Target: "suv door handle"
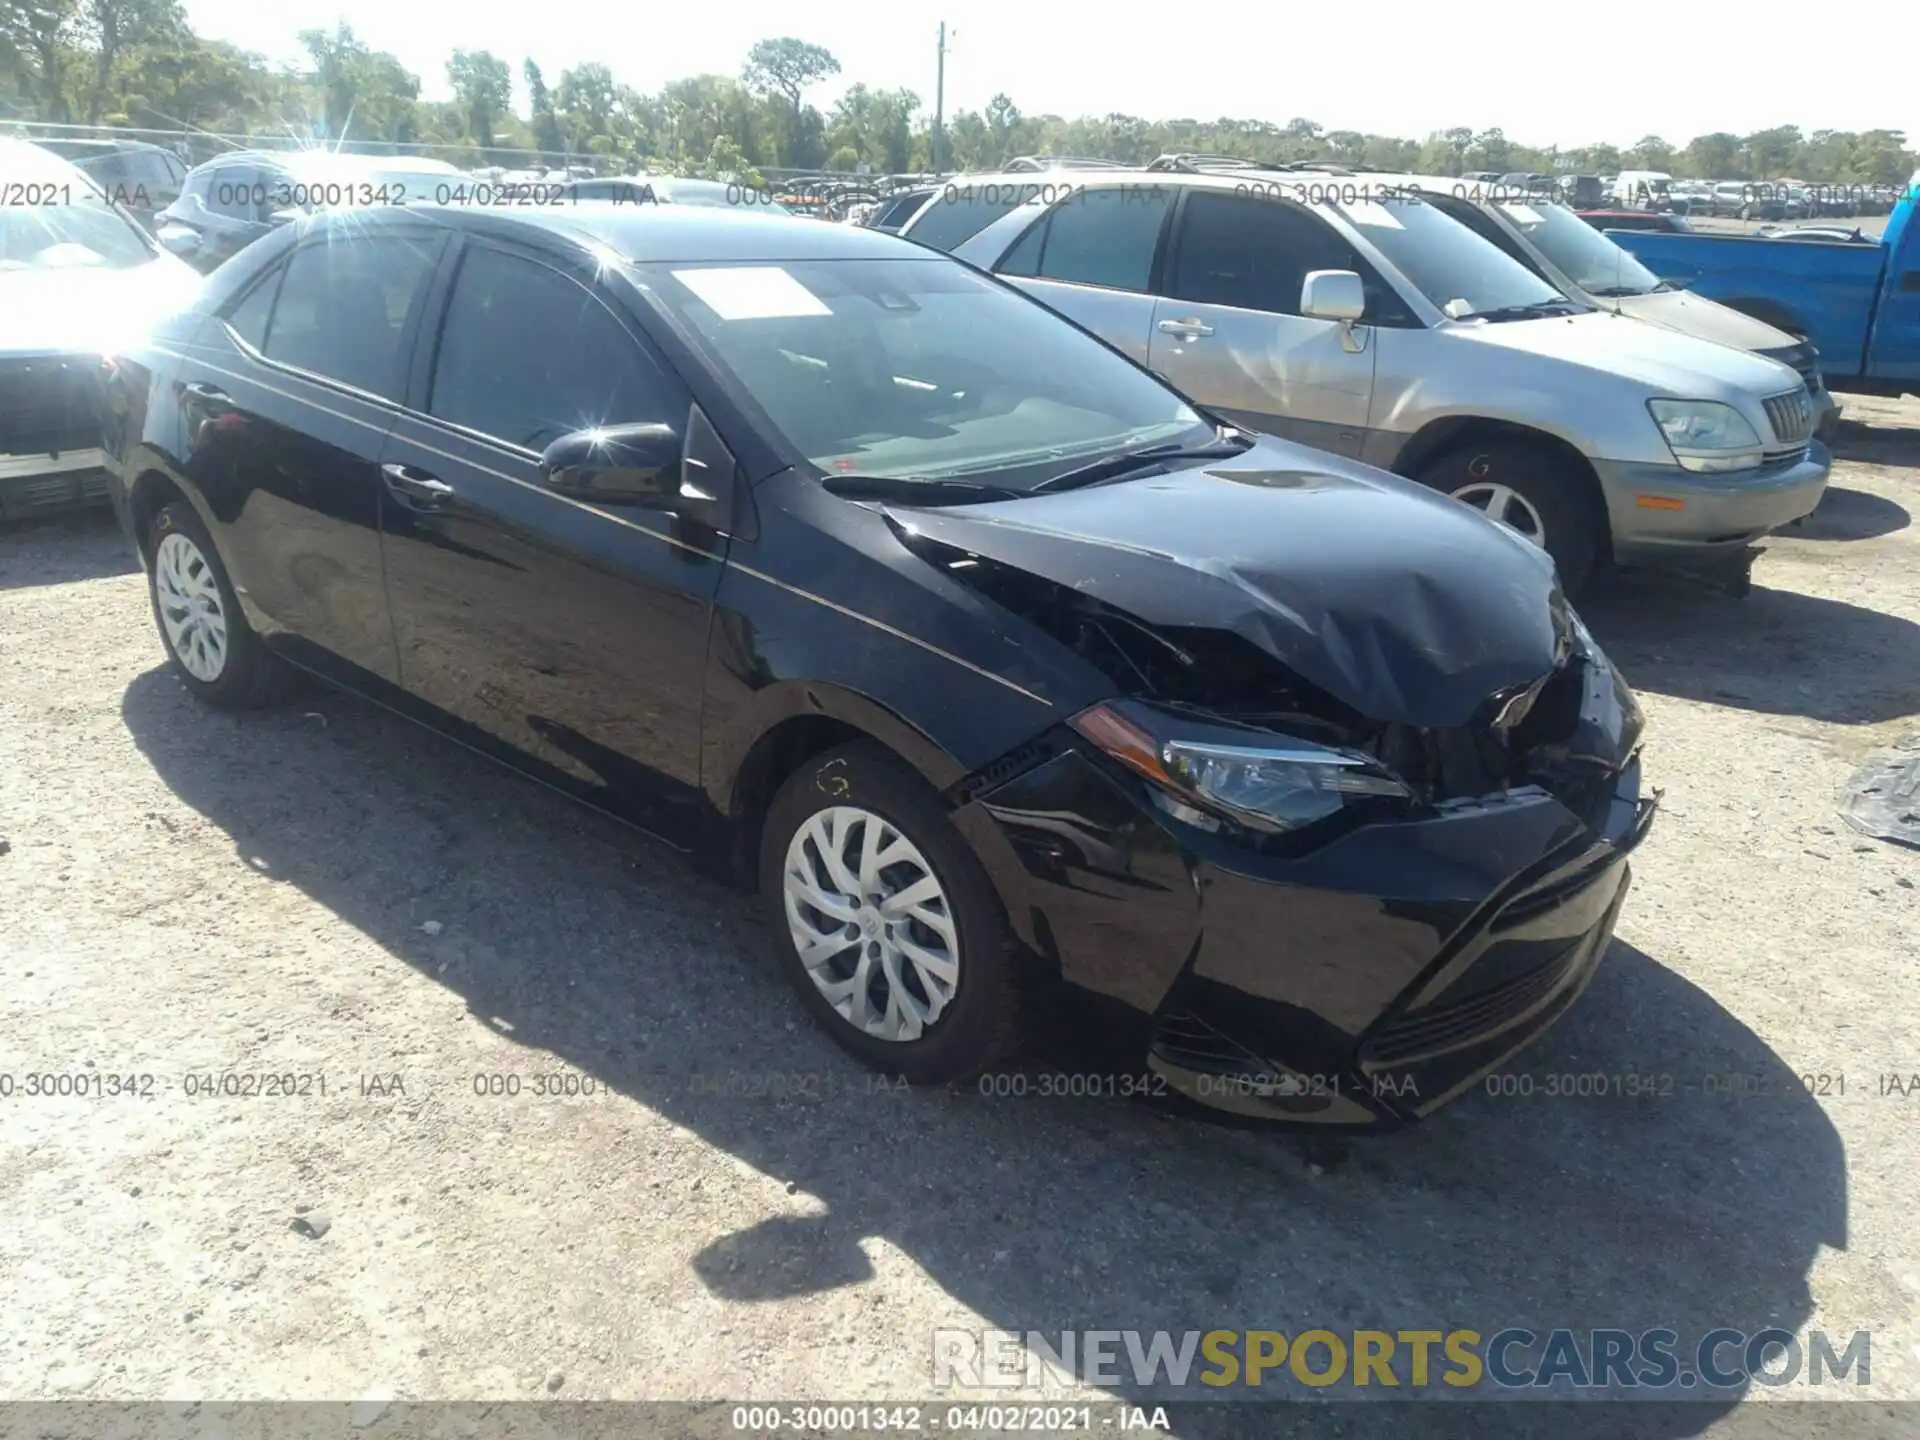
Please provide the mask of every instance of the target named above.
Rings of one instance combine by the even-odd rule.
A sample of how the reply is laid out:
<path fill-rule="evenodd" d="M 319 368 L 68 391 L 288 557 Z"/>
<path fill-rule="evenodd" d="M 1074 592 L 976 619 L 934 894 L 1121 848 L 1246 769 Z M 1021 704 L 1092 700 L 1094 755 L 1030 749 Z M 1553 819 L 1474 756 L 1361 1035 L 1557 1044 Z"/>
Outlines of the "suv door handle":
<path fill-rule="evenodd" d="M 387 487 L 397 498 L 429 505 L 440 503 L 454 494 L 454 487 L 426 473 L 403 464 L 383 463 L 381 469 Z"/>
<path fill-rule="evenodd" d="M 1157 327 L 1161 332 L 1180 336 L 1184 338 L 1198 338 L 1214 334 L 1214 328 L 1195 318 L 1178 318 L 1160 321 Z"/>
<path fill-rule="evenodd" d="M 227 393 L 215 386 L 201 382 L 190 382 L 182 386 L 183 393 L 192 399 L 208 402 L 227 402 L 230 398 Z"/>

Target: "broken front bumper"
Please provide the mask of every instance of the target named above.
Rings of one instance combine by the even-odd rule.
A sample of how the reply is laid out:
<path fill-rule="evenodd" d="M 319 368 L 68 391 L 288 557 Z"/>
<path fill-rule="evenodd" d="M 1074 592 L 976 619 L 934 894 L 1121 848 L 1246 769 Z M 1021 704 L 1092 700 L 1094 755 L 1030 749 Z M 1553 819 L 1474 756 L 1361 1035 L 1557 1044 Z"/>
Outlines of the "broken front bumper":
<path fill-rule="evenodd" d="M 1540 1033 L 1573 1003 L 1600 962 L 1629 883 L 1628 856 L 1649 828 L 1653 803 L 1641 798 L 1638 761 L 1629 762 L 1582 816 L 1545 791 L 1530 788 L 1412 821 L 1364 826 L 1296 859 L 1274 857 L 1164 819 L 1131 779 L 1093 755 L 1071 748 L 965 806 L 957 817 L 990 870 L 1020 936 L 1091 1001 L 1123 1046 L 1144 1048 L 1144 1061 L 1164 1085 L 1210 1108 L 1266 1119 L 1344 1124 L 1394 1123 L 1427 1115 Z"/>

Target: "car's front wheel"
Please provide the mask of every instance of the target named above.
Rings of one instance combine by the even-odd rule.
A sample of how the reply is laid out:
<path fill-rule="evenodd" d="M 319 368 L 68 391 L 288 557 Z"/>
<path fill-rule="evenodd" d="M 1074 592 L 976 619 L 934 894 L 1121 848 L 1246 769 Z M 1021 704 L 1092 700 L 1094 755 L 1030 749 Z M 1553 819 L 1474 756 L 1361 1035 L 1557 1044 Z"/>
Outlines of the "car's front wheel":
<path fill-rule="evenodd" d="M 1496 439 L 1462 446 L 1438 457 L 1418 475 L 1421 482 L 1481 511 L 1553 556 L 1564 591 L 1570 596 L 1580 593 L 1603 557 L 1604 536 L 1597 503 L 1589 497 L 1583 481 L 1550 445 L 1523 439 Z"/>
<path fill-rule="evenodd" d="M 811 759 L 785 782 L 769 808 L 762 835 L 759 882 L 782 965 L 807 1009 L 837 1043 L 870 1065 L 915 1083 L 938 1084 L 973 1076 L 1008 1056 L 1019 1043 L 1024 1011 L 1015 943 L 986 872 L 946 815 L 932 789 L 891 753 L 871 742 L 855 742 Z"/>
<path fill-rule="evenodd" d="M 178 499 L 160 509 L 152 525 L 148 568 L 152 606 L 162 642 L 177 674 L 194 694 L 220 708 L 245 709 L 271 704 L 285 697 L 292 685 L 291 668 L 267 651 L 244 617 L 213 542 L 196 510 Z"/>

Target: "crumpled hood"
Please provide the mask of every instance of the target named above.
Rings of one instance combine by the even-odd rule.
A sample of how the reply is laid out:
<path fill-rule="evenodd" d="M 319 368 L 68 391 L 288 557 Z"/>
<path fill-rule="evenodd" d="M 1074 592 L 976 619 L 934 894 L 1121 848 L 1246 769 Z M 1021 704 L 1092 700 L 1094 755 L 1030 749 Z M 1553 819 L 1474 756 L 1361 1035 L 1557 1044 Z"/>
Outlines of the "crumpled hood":
<path fill-rule="evenodd" d="M 166 254 L 139 266 L 120 269 L 86 266 L 0 270 L 0 354 L 49 352 L 106 353 L 123 347 L 156 319 L 191 304 L 203 277 L 175 257 Z"/>
<path fill-rule="evenodd" d="M 1644 324 L 1625 315 L 1606 311 L 1571 316 L 1498 323 L 1472 322 L 1449 324 L 1442 333 L 1478 344 L 1496 346 L 1578 366 L 1606 377 L 1626 377 L 1662 395 L 1674 398 L 1733 400 L 1738 395 L 1753 400 L 1790 391 L 1801 383 L 1799 375 L 1783 363 L 1661 326 Z"/>
<path fill-rule="evenodd" d="M 1597 299 L 1597 303 L 1616 308 L 1627 316 L 1707 341 L 1755 352 L 1785 349 L 1797 343 L 1791 335 L 1771 325 L 1707 298 L 1673 289 L 1641 295 Z"/>
<path fill-rule="evenodd" d="M 1472 509 L 1392 475 L 1295 444 L 1265 438 L 1240 457 L 1173 473 L 1015 501 L 947 508 L 887 507 L 888 517 L 911 544 L 914 533 L 1081 591 L 1148 624 L 1234 631 L 1315 685 L 1377 721 L 1443 729 L 1465 725 L 1496 691 L 1530 683 L 1553 670 L 1556 653 L 1553 565 L 1544 554 Z"/>

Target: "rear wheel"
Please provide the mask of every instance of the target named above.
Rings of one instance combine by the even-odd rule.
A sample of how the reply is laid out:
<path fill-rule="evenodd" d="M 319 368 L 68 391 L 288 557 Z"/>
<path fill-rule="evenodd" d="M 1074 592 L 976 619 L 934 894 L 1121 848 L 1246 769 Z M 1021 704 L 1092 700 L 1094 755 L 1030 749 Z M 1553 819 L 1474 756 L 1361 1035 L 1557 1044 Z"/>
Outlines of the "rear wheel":
<path fill-rule="evenodd" d="M 807 1009 L 836 1042 L 871 1066 L 917 1083 L 940 1084 L 974 1075 L 1012 1053 L 1022 1032 L 1024 1008 L 1016 968 L 1016 945 L 985 872 L 926 784 L 892 754 L 873 742 L 854 742 L 814 758 L 788 779 L 771 803 L 762 836 L 759 883 L 783 968 Z"/>
<path fill-rule="evenodd" d="M 160 509 L 153 522 L 149 558 L 150 591 L 156 623 L 169 658 L 181 679 L 198 697 L 222 709 L 247 709 L 275 703 L 292 690 L 294 672 L 266 649 L 244 617 L 213 542 L 197 512 L 185 501 L 177 500 Z"/>
<path fill-rule="evenodd" d="M 1434 459 L 1417 476 L 1421 482 L 1481 511 L 1553 556 L 1564 592 L 1571 596 L 1582 590 L 1600 563 L 1604 549 L 1599 507 L 1586 479 L 1549 445 L 1526 440 L 1498 439 L 1461 446 Z"/>

